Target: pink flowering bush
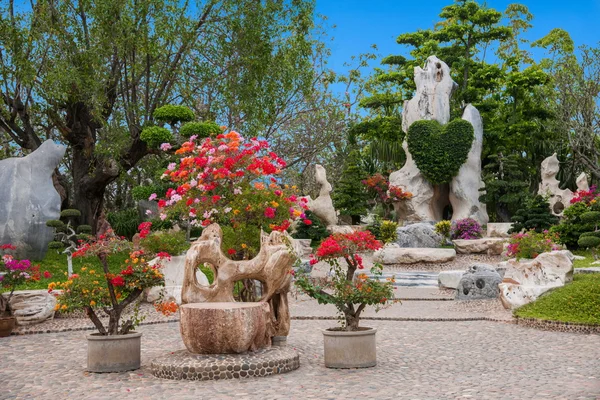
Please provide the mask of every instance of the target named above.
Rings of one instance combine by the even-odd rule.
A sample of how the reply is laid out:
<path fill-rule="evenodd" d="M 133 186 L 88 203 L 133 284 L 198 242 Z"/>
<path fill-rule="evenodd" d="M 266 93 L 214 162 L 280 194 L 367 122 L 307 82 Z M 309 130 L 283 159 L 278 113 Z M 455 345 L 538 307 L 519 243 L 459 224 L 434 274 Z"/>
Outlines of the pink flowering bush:
<path fill-rule="evenodd" d="M 571 204 L 583 203 L 589 206 L 598 202 L 600 202 L 600 192 L 596 185 L 592 185 L 588 190 L 578 190 L 570 201 Z"/>
<path fill-rule="evenodd" d="M 332 268 L 332 275 L 325 280 L 312 278 L 306 273 L 299 273 L 296 278 L 296 285 L 309 296 L 317 300 L 319 304 L 333 304 L 338 310 L 341 316 L 340 321 L 343 330 L 352 331 L 359 329 L 360 316 L 366 305 L 375 305 L 377 311 L 393 299 L 393 279 L 382 282 L 378 279 L 382 273 L 382 268 L 381 264 L 375 264 L 371 269 L 371 274 L 376 276 L 374 280 L 363 273 L 354 276 L 357 270 L 364 269 L 363 260 L 360 253 L 379 249 L 383 246 L 370 231 L 360 231 L 347 234 L 335 234 L 329 237 L 322 242 L 309 262 L 313 265 L 320 261 L 326 261 Z M 342 267 L 339 262 L 340 257 L 345 260 L 346 268 Z"/>
<path fill-rule="evenodd" d="M 468 240 L 473 239 L 477 239 L 482 237 L 482 230 L 481 226 L 478 222 L 471 218 L 467 218 L 459 220 L 453 222 L 451 228 L 450 233 L 451 239 L 466 239 Z"/>
<path fill-rule="evenodd" d="M 560 245 L 556 244 L 559 236 L 546 230 L 541 233 L 537 233 L 534 229 L 523 233 L 518 233 L 511 235 L 507 249 L 507 256 L 514 257 L 518 260 L 522 258 L 531 259 L 535 258 L 542 253 L 560 249 Z"/>
<path fill-rule="evenodd" d="M 16 246 L 9 244 L 0 245 L 0 250 L 2 254 L 2 258 L 0 258 L 0 287 L 9 293 L 7 297 L 2 296 L 2 290 L 0 290 L 0 317 L 5 316 L 12 317 L 12 310 L 10 306 L 10 301 L 15 291 L 16 287 L 28 281 L 38 281 L 40 277 L 39 265 L 32 265 L 30 261 L 26 259 L 20 260 L 13 257 L 12 251 L 16 250 Z M 44 271 L 44 277 L 49 277 L 51 273 Z"/>
<path fill-rule="evenodd" d="M 235 258 L 249 258 L 257 253 L 261 229 L 267 232 L 274 230 L 284 231 L 289 229 L 295 219 L 305 219 L 306 199 L 297 197 L 286 185 L 282 185 L 278 176 L 286 165 L 285 161 L 269 149 L 268 142 L 254 138 L 247 140 L 238 133 L 231 131 L 212 138 L 199 139 L 193 136 L 174 153 L 181 158 L 169 165 L 162 177 L 177 187 L 167 190 L 165 198 L 158 200 L 161 219 L 178 218 L 188 221 L 192 226 L 205 227 L 213 223 L 218 223 L 223 227 L 225 251 Z"/>

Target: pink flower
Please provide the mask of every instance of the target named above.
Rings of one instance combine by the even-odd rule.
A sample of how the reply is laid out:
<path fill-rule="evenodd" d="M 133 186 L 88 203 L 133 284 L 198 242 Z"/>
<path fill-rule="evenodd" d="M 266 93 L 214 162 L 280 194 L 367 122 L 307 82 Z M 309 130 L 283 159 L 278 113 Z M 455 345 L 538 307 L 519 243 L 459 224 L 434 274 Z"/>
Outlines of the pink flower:
<path fill-rule="evenodd" d="M 267 207 L 264 213 L 265 217 L 272 219 L 275 218 L 276 210 L 276 209 L 271 207 Z"/>
<path fill-rule="evenodd" d="M 52 274 L 48 271 L 44 271 L 43 275 L 45 279 L 46 278 L 47 279 L 52 277 Z"/>
<path fill-rule="evenodd" d="M 157 194 L 156 193 L 152 193 L 149 197 L 148 200 L 151 201 L 155 200 L 157 198 Z"/>
<path fill-rule="evenodd" d="M 160 145 L 160 149 L 163 151 L 167 151 L 171 149 L 172 147 L 173 146 L 169 143 L 163 143 Z"/>

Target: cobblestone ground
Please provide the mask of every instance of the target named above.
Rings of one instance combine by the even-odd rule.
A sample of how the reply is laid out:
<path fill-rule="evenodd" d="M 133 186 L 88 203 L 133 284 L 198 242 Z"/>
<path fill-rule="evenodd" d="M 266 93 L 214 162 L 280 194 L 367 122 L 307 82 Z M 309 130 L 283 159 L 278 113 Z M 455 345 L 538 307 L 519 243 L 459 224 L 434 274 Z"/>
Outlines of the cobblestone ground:
<path fill-rule="evenodd" d="M 374 368 L 358 370 L 332 370 L 323 367 L 321 329 L 333 326 L 334 321 L 293 320 L 288 344 L 301 353 L 301 368 L 290 373 L 263 378 L 203 382 L 171 381 L 154 378 L 149 371 L 150 362 L 154 357 L 183 348 L 177 322 L 138 327 L 143 334 L 142 353 L 142 368 L 135 372 L 116 374 L 92 374 L 84 372 L 86 359 L 85 332 L 66 332 L 37 335 L 14 336 L 0 339 L 0 398 L 5 399 L 223 399 L 354 399 L 358 398 L 393 399 L 600 399 L 600 336 L 539 331 L 505 323 L 484 321 L 462 322 L 429 322 L 365 321 L 365 325 L 378 328 L 378 365 Z"/>

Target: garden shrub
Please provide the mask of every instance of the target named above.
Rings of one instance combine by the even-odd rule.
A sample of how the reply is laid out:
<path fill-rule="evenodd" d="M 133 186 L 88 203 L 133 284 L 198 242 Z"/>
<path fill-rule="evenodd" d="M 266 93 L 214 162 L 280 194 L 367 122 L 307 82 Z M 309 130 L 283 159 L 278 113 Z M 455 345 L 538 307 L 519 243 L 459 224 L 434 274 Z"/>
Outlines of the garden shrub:
<path fill-rule="evenodd" d="M 343 173 L 332 194 L 332 198 L 335 206 L 339 211 L 341 216 L 350 216 L 352 219 L 352 224 L 359 224 L 361 215 L 367 214 L 367 203 L 369 199 L 368 193 L 365 187 L 361 182 L 366 179 L 366 174 L 361 165 L 360 153 L 356 150 L 352 150 L 348 156 Z"/>
<path fill-rule="evenodd" d="M 214 122 L 210 121 L 204 122 L 198 122 L 194 121 L 185 123 L 180 129 L 180 135 L 187 138 L 196 135 L 200 138 L 213 137 L 223 132 L 220 126 Z"/>
<path fill-rule="evenodd" d="M 378 240 L 382 240 L 381 235 L 381 227 L 382 221 L 380 217 L 375 217 L 372 223 L 366 226 L 366 230 L 370 231 L 375 237 Z"/>
<path fill-rule="evenodd" d="M 60 212 L 60 218 L 77 218 L 81 216 L 81 212 L 79 210 L 75 209 L 66 209 Z"/>
<path fill-rule="evenodd" d="M 397 233 L 398 223 L 393 221 L 385 220 L 381 224 L 380 232 L 381 240 L 385 243 L 391 243 L 397 241 Z"/>
<path fill-rule="evenodd" d="M 434 231 L 442 236 L 446 239 L 450 238 L 451 231 L 452 227 L 452 225 L 451 221 L 447 220 L 443 220 L 438 222 L 434 225 Z"/>
<path fill-rule="evenodd" d="M 136 201 L 145 200 L 149 200 L 150 196 L 154 194 L 160 198 L 164 196 L 169 187 L 169 186 L 165 185 L 161 185 L 156 184 L 152 185 L 142 185 L 132 188 L 132 196 Z"/>
<path fill-rule="evenodd" d="M 123 236 L 131 240 L 131 239 L 137 232 L 138 225 L 140 224 L 139 216 L 138 212 L 136 208 L 129 208 L 109 213 L 108 212 L 107 219 L 111 226 L 114 232 L 118 236 Z"/>
<path fill-rule="evenodd" d="M 559 225 L 554 226 L 549 230 L 558 234 L 559 236 L 559 243 L 564 244 L 568 248 L 573 250 L 579 248 L 578 241 L 583 233 L 593 231 L 594 229 L 594 225 L 588 222 L 584 222 L 581 218 L 582 215 L 591 210 L 590 206 L 583 202 L 577 202 L 566 208 L 563 213 L 563 219 Z"/>
<path fill-rule="evenodd" d="M 534 230 L 531 230 L 524 233 L 515 233 L 511 235 L 507 249 L 507 256 L 517 258 L 517 260 L 523 258 L 532 259 L 543 253 L 561 248 L 557 245 L 558 235 L 546 231 L 539 233 Z"/>
<path fill-rule="evenodd" d="M 139 139 L 147 143 L 148 147 L 153 148 L 157 148 L 163 143 L 168 143 L 173 141 L 173 135 L 169 129 L 157 126 L 151 126 L 143 129 Z"/>
<path fill-rule="evenodd" d="M 432 184 L 440 184 L 450 182 L 467 158 L 474 138 L 474 129 L 470 122 L 460 119 L 456 119 L 443 126 L 437 120 L 422 120 L 414 122 L 408 129 L 407 141 L 409 150 L 419 169 Z"/>
<path fill-rule="evenodd" d="M 89 225 L 79 225 L 76 230 L 77 233 L 80 234 L 91 234 L 92 232 L 92 227 Z"/>
<path fill-rule="evenodd" d="M 585 248 L 591 249 L 594 259 L 598 259 L 597 250 L 600 246 L 600 231 L 598 228 L 600 225 L 600 211 L 589 211 L 581 214 L 581 220 L 585 223 L 590 224 L 594 226 L 594 230 L 589 232 L 584 232 L 580 237 L 577 243 L 580 247 Z"/>
<path fill-rule="evenodd" d="M 482 230 L 481 226 L 478 222 L 471 218 L 467 218 L 459 220 L 453 222 L 451 228 L 450 233 L 451 239 L 468 239 L 466 240 L 481 238 L 482 236 Z"/>
<path fill-rule="evenodd" d="M 190 245 L 186 239 L 186 235 L 184 231 L 175 232 L 159 231 L 148 233 L 143 239 L 140 240 L 140 245 L 145 251 L 153 254 L 157 254 L 163 252 L 176 256 L 181 254 L 188 249 Z"/>
<path fill-rule="evenodd" d="M 533 229 L 539 233 L 549 229 L 558 222 L 558 218 L 551 213 L 548 201 L 542 195 L 537 195 L 527 202 L 526 207 L 517 211 L 515 215 L 511 218 L 513 225 L 509 232 L 510 233 L 518 233 L 524 230 L 529 230 Z"/>
<path fill-rule="evenodd" d="M 185 106 L 179 105 L 165 105 L 158 108 L 154 111 L 153 116 L 156 120 L 169 123 L 171 125 L 182 122 L 192 121 L 195 117 L 195 116 L 192 110 Z"/>
<path fill-rule="evenodd" d="M 297 225 L 296 230 L 292 235 L 293 238 L 298 239 L 312 239 L 311 246 L 319 245 L 322 240 L 330 235 L 325 225 L 322 220 L 313 213 L 308 210 L 304 212 L 306 217 L 304 220 L 300 220 Z M 309 224 L 305 223 L 309 221 L 311 222 Z"/>
<path fill-rule="evenodd" d="M 250 259 L 256 256 L 260 250 L 261 242 L 261 230 L 260 226 L 242 223 L 234 228 L 231 226 L 221 226 L 223 234 L 223 241 L 221 245 L 222 251 L 227 254 L 230 258 L 238 260 L 245 259 Z"/>

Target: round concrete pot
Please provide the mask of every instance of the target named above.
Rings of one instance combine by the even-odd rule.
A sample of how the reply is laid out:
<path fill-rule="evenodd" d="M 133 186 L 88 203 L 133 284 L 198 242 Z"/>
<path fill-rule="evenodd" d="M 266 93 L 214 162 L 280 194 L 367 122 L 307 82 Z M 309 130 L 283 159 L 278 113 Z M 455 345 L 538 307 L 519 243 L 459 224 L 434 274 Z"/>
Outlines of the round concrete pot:
<path fill-rule="evenodd" d="M 324 336 L 324 354 L 325 366 L 329 368 L 361 368 L 372 367 L 376 365 L 376 328 L 361 328 L 357 331 L 323 330 L 322 332 Z"/>
<path fill-rule="evenodd" d="M 13 316 L 9 317 L 0 317 L 0 337 L 5 337 L 9 336 L 16 325 L 16 318 Z"/>
<path fill-rule="evenodd" d="M 123 335 L 114 335 L 106 336 L 98 334 L 92 334 L 87 336 L 88 346 L 88 353 L 87 370 L 91 372 L 120 372 L 138 369 L 140 368 L 141 350 L 141 333 L 134 332 Z"/>

